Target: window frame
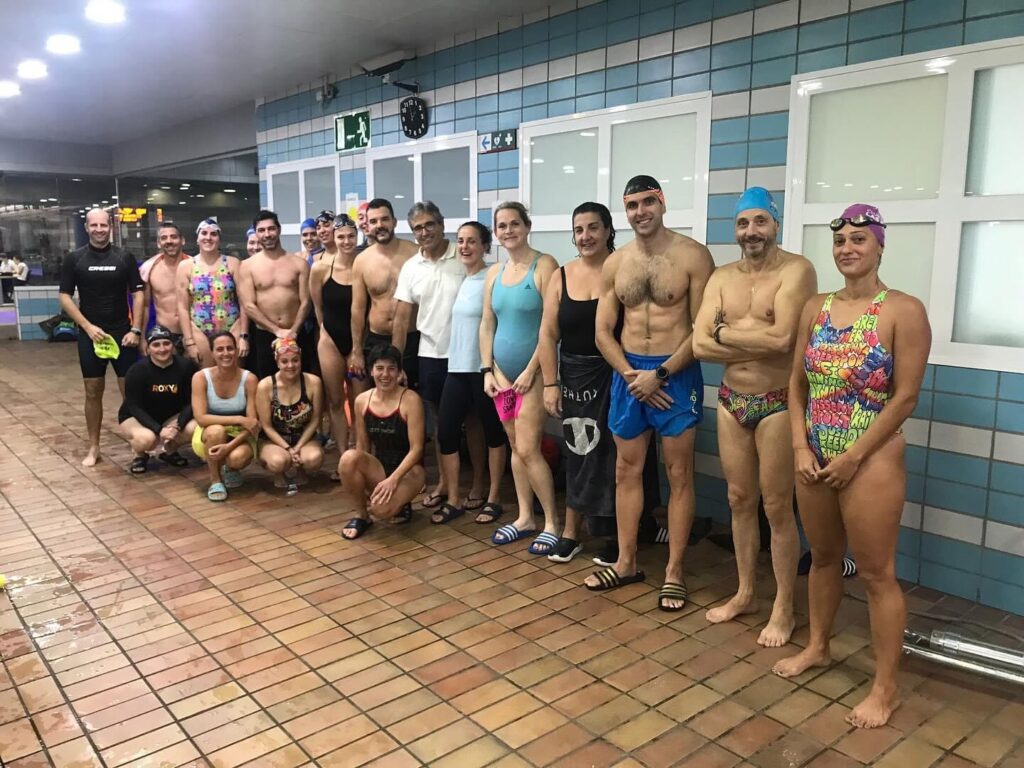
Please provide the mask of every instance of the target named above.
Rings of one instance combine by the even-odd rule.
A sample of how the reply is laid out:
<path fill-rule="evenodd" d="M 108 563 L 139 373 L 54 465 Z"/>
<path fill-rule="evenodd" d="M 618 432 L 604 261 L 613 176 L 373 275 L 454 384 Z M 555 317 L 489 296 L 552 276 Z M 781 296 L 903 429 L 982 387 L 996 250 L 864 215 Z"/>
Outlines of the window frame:
<path fill-rule="evenodd" d="M 939 173 L 939 193 L 935 198 L 915 200 L 868 200 L 859 202 L 878 203 L 888 224 L 915 223 L 933 224 L 935 228 L 935 250 L 933 255 L 930 296 L 926 307 L 932 327 L 933 339 L 929 363 L 951 366 L 1024 373 L 1024 348 L 952 341 L 956 301 L 957 280 L 963 225 L 978 222 L 1001 221 L 1024 222 L 1024 194 L 998 195 L 966 195 L 966 191 L 976 71 L 1024 63 L 1024 43 L 1020 37 L 1011 39 L 949 48 L 797 75 L 791 78 L 787 151 L 784 248 L 802 254 L 805 226 L 825 225 L 838 214 L 836 203 L 809 203 L 805 201 L 811 99 L 817 94 L 916 79 L 927 76 L 944 76 L 947 80 L 943 141 Z"/>
<path fill-rule="evenodd" d="M 598 168 L 598 189 L 595 201 L 606 205 L 611 212 L 616 230 L 628 236 L 630 230 L 621 200 L 610 188 L 612 137 L 613 126 L 619 122 L 623 112 L 628 112 L 630 119 L 638 121 L 692 114 L 696 115 L 693 207 L 685 210 L 666 211 L 664 225 L 670 229 L 690 228 L 692 238 L 702 243 L 706 242 L 711 139 L 712 92 L 704 91 L 684 95 L 527 122 L 520 125 L 520 198 L 529 209 L 530 203 L 532 164 L 531 141 L 537 137 L 591 129 L 598 130 L 597 164 Z M 564 214 L 531 215 L 534 232 L 571 232 L 570 214 L 574 207 L 584 200 L 568 203 Z"/>
<path fill-rule="evenodd" d="M 367 199 L 371 200 L 376 196 L 374 174 L 374 161 L 409 156 L 414 157 L 414 200 L 409 202 L 407 206 L 398 206 L 391 200 L 395 208 L 395 216 L 397 221 L 396 234 L 412 237 L 412 232 L 406 218 L 407 211 L 414 203 L 423 201 L 422 155 L 433 152 L 466 148 L 469 156 L 469 214 L 466 218 L 449 216 L 444 210 L 446 232 L 455 232 L 464 222 L 475 220 L 479 208 L 478 183 L 477 132 L 458 133 L 442 137 L 426 138 L 366 149 L 365 156 Z"/>
<path fill-rule="evenodd" d="M 335 198 L 332 210 L 336 212 L 341 209 L 340 159 L 338 155 L 325 155 L 316 157 L 267 165 L 265 170 L 267 185 L 267 197 L 269 209 L 276 212 L 274 193 L 273 175 L 298 171 L 299 211 L 301 216 L 305 210 L 306 206 L 305 171 L 329 168 L 333 168 L 333 174 L 335 193 Z M 281 236 L 301 236 L 301 223 L 306 217 L 302 217 L 298 222 L 281 223 Z"/>

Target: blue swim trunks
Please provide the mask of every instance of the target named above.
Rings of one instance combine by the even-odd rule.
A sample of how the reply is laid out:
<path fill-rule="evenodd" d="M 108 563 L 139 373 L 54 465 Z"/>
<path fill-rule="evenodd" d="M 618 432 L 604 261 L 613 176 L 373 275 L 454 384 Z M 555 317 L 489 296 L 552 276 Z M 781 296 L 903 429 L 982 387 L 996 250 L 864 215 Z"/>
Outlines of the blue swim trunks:
<path fill-rule="evenodd" d="M 668 410 L 660 410 L 641 402 L 628 391 L 628 385 L 617 371 L 613 376 L 609 417 L 609 428 L 615 436 L 625 439 L 632 439 L 651 429 L 661 436 L 674 437 L 695 426 L 703 419 L 703 381 L 701 367 L 697 361 L 688 367 L 670 376 L 664 390 L 674 401 Z M 640 355 L 624 352 L 625 356 L 631 367 L 637 370 L 653 370 L 663 364 L 670 356 L 654 356 Z"/>

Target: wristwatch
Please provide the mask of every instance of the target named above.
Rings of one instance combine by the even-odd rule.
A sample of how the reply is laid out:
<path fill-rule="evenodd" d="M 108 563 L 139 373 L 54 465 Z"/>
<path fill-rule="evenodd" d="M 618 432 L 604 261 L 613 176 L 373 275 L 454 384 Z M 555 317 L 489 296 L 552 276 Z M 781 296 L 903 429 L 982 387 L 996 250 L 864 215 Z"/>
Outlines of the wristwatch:
<path fill-rule="evenodd" d="M 131 327 L 130 330 L 131 333 L 137 336 L 141 336 L 142 332 L 140 328 L 135 327 Z"/>
<path fill-rule="evenodd" d="M 247 340 L 249 339 L 249 335 L 246 331 L 246 333 L 240 333 L 238 337 L 242 340 Z"/>
<path fill-rule="evenodd" d="M 659 381 L 665 381 L 669 378 L 670 374 L 667 368 L 663 366 L 659 366 L 655 369 L 656 377 Z"/>
<path fill-rule="evenodd" d="M 488 367 L 483 367 L 480 369 L 480 373 L 484 374 L 493 373 L 493 367 L 487 366 Z"/>

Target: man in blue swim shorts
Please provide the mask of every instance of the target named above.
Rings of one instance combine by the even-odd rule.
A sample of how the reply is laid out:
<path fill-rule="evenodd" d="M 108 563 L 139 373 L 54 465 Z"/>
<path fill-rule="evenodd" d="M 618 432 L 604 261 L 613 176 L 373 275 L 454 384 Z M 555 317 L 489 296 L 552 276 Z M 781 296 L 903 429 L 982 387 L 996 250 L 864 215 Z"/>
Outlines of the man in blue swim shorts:
<path fill-rule="evenodd" d="M 642 470 L 652 430 L 662 437 L 662 456 L 670 486 L 668 509 L 669 558 L 658 604 L 663 611 L 680 611 L 685 607 L 687 594 L 683 574 L 683 557 L 695 511 L 693 472 L 695 427 L 702 417 L 703 382 L 699 363 L 693 358 L 692 325 L 715 264 L 706 246 L 665 227 L 663 220 L 666 210 L 664 194 L 657 179 L 642 174 L 628 181 L 623 194 L 627 220 L 637 238 L 610 256 L 603 267 L 603 284 L 597 312 L 596 341 L 603 356 L 614 369 L 608 424 L 617 445 L 616 498 L 619 557 L 615 565 L 589 576 L 584 585 L 593 590 L 609 589 L 644 579 L 636 564 L 637 527 L 643 505 Z M 624 319 L 620 341 L 614 335 L 620 311 Z"/>

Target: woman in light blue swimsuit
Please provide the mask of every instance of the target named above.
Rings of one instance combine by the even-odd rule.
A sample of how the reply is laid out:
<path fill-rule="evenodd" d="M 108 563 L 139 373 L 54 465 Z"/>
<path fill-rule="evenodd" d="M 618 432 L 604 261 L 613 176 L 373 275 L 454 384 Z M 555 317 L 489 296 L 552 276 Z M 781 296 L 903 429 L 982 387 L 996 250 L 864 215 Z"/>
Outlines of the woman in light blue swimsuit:
<path fill-rule="evenodd" d="M 480 328 L 480 352 L 485 391 L 492 398 L 506 390 L 513 390 L 522 401 L 518 414 L 504 423 L 513 452 L 512 466 L 519 511 L 516 521 L 497 529 L 491 539 L 496 544 L 506 544 L 536 532 L 533 503 L 535 493 L 546 515 L 544 529 L 529 546 L 530 554 L 549 555 L 557 543 L 558 522 L 551 470 L 541 452 L 541 441 L 546 413 L 542 395 L 544 382 L 536 382 L 540 367 L 537 352 L 544 294 L 548 281 L 558 266 L 554 258 L 530 247 L 528 240 L 531 222 L 524 206 L 517 202 L 505 202 L 496 207 L 493 234 L 510 255 L 507 263 L 490 266 L 484 289 L 484 305 Z"/>

